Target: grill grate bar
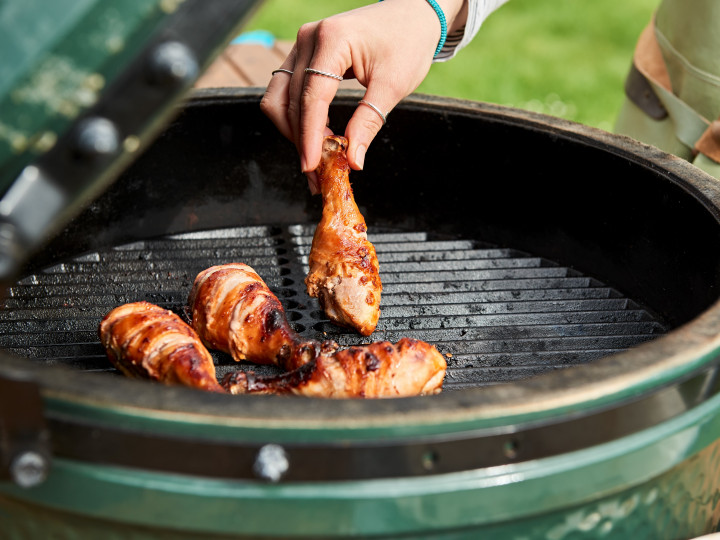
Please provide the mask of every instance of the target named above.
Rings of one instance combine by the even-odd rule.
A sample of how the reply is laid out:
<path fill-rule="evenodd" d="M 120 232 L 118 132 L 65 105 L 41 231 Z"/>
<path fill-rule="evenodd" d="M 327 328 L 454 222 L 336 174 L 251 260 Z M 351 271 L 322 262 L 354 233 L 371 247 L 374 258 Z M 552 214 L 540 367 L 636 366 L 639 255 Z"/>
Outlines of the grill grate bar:
<path fill-rule="evenodd" d="M 665 332 L 664 327 L 655 321 L 625 321 L 613 323 L 548 324 L 470 327 L 462 327 L 438 329 L 433 337 L 428 329 L 399 329 L 383 330 L 377 334 L 386 340 L 395 341 L 404 336 L 416 339 L 426 339 L 435 343 L 444 342 L 455 344 L 459 347 L 471 342 L 497 339 L 511 341 L 522 339 L 545 340 L 552 337 L 570 338 L 580 336 L 649 335 L 658 336 Z M 333 335 L 334 340 L 339 335 Z"/>
<path fill-rule="evenodd" d="M 155 287 L 155 281 L 160 287 L 169 282 L 191 283 L 197 273 L 204 268 L 195 261 L 192 267 L 186 267 L 182 270 L 172 270 L 166 271 L 156 268 L 146 268 L 142 273 L 122 271 L 112 265 L 104 266 L 98 266 L 95 270 L 87 269 L 88 273 L 67 273 L 37 274 L 21 281 L 9 289 L 14 296 L 20 295 L 27 288 L 33 291 L 37 290 L 37 286 L 59 286 L 58 289 L 67 291 L 68 287 L 85 284 L 102 287 L 95 291 L 101 291 L 103 286 L 120 286 L 123 290 L 132 289 L 136 284 Z M 281 285 L 281 273 L 279 268 L 271 265 L 257 264 L 253 267 L 263 274 L 263 278 L 269 285 L 272 281 L 277 286 Z M 233 262 L 229 260 L 219 260 L 218 264 Z"/>
<path fill-rule="evenodd" d="M 491 259 L 468 259 L 435 261 L 403 262 L 398 262 L 388 263 L 383 266 L 383 271 L 387 271 L 390 273 L 401 273 L 405 274 L 448 271 L 461 271 L 492 270 L 538 268 L 542 267 L 543 260 L 536 258 L 507 258 L 497 259 L 493 258 Z"/>
<path fill-rule="evenodd" d="M 449 270 L 443 273 L 443 277 L 446 282 L 456 282 L 506 280 L 540 278 L 566 277 L 570 269 L 559 267 L 548 267 L 546 268 L 514 268 L 487 270 Z M 424 272 L 395 272 L 391 269 L 386 269 L 383 273 L 383 283 L 391 284 L 398 283 L 408 284 L 433 282 L 438 280 L 438 274 L 432 271 Z"/>
<path fill-rule="evenodd" d="M 444 391 L 454 391 L 476 387 L 485 386 L 522 380 L 554 370 L 566 369 L 573 366 L 568 365 L 557 367 L 544 366 L 522 367 L 511 367 L 507 366 L 493 369 L 489 368 L 481 370 L 473 370 L 472 373 L 463 374 L 458 371 L 448 370 L 443 385 Z"/>
<path fill-rule="evenodd" d="M 81 287 L 75 287 L 77 291 L 87 290 L 88 294 L 78 296 L 56 295 L 17 296 L 6 299 L 4 305 L 6 312 L 0 312 L 0 320 L 31 318 L 35 318 L 39 312 L 51 313 L 45 310 L 58 309 L 66 310 L 69 308 L 86 312 L 91 309 L 98 307 L 103 309 L 113 307 L 123 303 L 129 303 L 137 300 L 137 295 L 131 293 L 105 294 L 90 294 L 97 291 L 93 289 Z M 158 289 L 153 293 L 146 293 L 147 298 L 152 297 L 154 303 L 176 304 L 181 298 L 187 298 L 187 290 L 178 290 L 170 289 L 163 291 Z"/>
<path fill-rule="evenodd" d="M 521 353 L 545 354 L 549 351 L 553 353 L 565 353 L 575 351 L 608 350 L 623 350 L 645 341 L 652 339 L 653 335 L 631 334 L 625 335 L 586 336 L 560 337 L 549 337 L 543 340 L 542 347 L 546 350 L 539 351 L 537 339 L 514 339 L 510 344 L 508 340 L 496 340 L 470 341 L 457 343 L 453 342 L 448 344 L 452 348 L 454 356 L 483 354 L 483 357 L 498 354 L 503 354 L 509 351 Z"/>
<path fill-rule="evenodd" d="M 422 299 L 430 305 L 436 304 L 479 303 L 549 301 L 562 301 L 586 299 L 604 299 L 609 298 L 615 294 L 610 288 L 566 288 L 564 289 L 504 290 L 492 291 L 464 292 L 463 293 L 449 292 L 430 293 L 424 294 Z M 383 305 L 385 309 L 390 306 L 415 305 L 419 295 L 405 292 L 398 292 L 387 295 L 383 300 Z"/>
<path fill-rule="evenodd" d="M 541 258 L 509 248 L 490 247 L 475 241 L 434 239 L 424 232 L 383 232 L 370 235 L 382 264 L 383 300 L 381 322 L 371 339 L 395 341 L 404 336 L 432 342 L 448 357 L 447 390 L 513 381 L 547 371 L 589 362 L 643 343 L 666 332 L 661 322 L 628 298 L 594 278 Z M 370 341 L 327 322 L 315 299 L 308 299 L 304 286 L 308 252 L 314 227 L 308 224 L 284 228 L 268 226 L 223 229 L 167 236 L 130 243 L 87 254 L 51 266 L 18 282 L 10 291 L 0 315 L 0 347 L 37 362 L 102 373 L 114 373 L 97 338 L 98 321 L 114 306 L 145 299 L 182 314 L 194 276 L 210 265 L 241 261 L 253 266 L 283 302 L 292 325 L 305 337 L 336 340 L 344 347 Z M 220 374 L 239 368 L 266 372 L 274 368 L 237 365 L 226 354 L 212 352 Z"/>
<path fill-rule="evenodd" d="M 628 303 L 627 299 L 621 298 L 619 299 L 548 301 L 504 302 L 478 302 L 469 306 L 462 303 L 434 304 L 417 306 L 413 304 L 394 307 L 383 308 L 383 316 L 390 318 L 399 318 L 407 316 L 409 310 L 417 316 L 460 316 L 470 314 L 504 314 L 564 312 L 603 311 L 609 311 L 624 310 Z"/>
<path fill-rule="evenodd" d="M 460 373 L 465 372 L 470 373 L 474 370 L 484 370 L 488 368 L 498 368 L 507 366 L 538 367 L 562 367 L 588 361 L 613 353 L 622 352 L 626 348 L 603 348 L 599 349 L 525 352 L 511 354 L 505 353 L 483 353 L 475 357 L 468 355 L 463 358 L 453 354 L 448 360 L 448 365 L 454 368 L 459 368 Z"/>
<path fill-rule="evenodd" d="M 383 293 L 393 294 L 397 292 L 406 293 L 445 292 L 449 291 L 458 292 L 500 291 L 531 290 L 585 287 L 593 287 L 597 282 L 587 277 L 561 277 L 555 278 L 542 277 L 528 278 L 517 278 L 509 280 L 498 279 L 494 280 L 465 281 L 455 282 L 436 282 L 390 283 L 387 287 L 383 283 Z"/>
<path fill-rule="evenodd" d="M 96 254 L 82 258 L 78 258 L 75 262 L 84 263 L 102 263 L 107 264 L 121 262 L 144 261 L 180 261 L 185 260 L 189 262 L 199 259 L 207 260 L 212 258 L 233 259 L 240 257 L 244 260 L 251 258 L 258 260 L 265 258 L 272 258 L 278 256 L 279 248 L 270 246 L 259 248 L 234 246 L 230 247 L 219 247 L 193 248 L 183 245 L 181 250 L 177 246 L 164 249 L 153 248 L 151 252 L 137 252 L 136 250 L 122 251 L 115 250 L 101 254 Z M 45 270 L 51 272 L 52 268 Z"/>
<path fill-rule="evenodd" d="M 420 262 L 443 261 L 452 261 L 486 259 L 505 259 L 523 257 L 522 253 L 518 251 L 507 249 L 460 250 L 448 251 L 441 250 L 433 251 L 417 250 L 419 251 L 402 250 L 398 247 L 389 245 L 377 244 L 378 253 L 378 258 L 381 264 L 386 264 L 398 262 Z"/>
<path fill-rule="evenodd" d="M 56 273 L 71 279 L 109 269 L 121 274 L 133 274 L 138 273 L 141 278 L 144 272 L 148 277 L 156 277 L 157 272 L 168 272 L 176 274 L 179 266 L 186 268 L 195 268 L 198 264 L 192 259 L 184 257 L 173 260 L 164 260 L 152 261 L 146 260 L 124 261 L 115 261 L 110 264 L 92 262 L 64 263 L 49 269 L 36 279 L 41 282 L 46 276 L 51 279 Z M 248 257 L 243 260 L 258 270 L 273 267 L 273 260 L 280 264 L 276 257 L 268 261 L 267 257 L 258 258 Z M 222 258 L 223 262 L 232 262 L 236 258 Z"/>
<path fill-rule="evenodd" d="M 0 336 L 0 345 L 5 350 L 18 350 L 29 347 L 43 347 L 45 351 L 52 347 L 73 347 L 85 345 L 91 343 L 99 345 L 98 341 L 97 328 L 90 330 L 70 330 L 58 332 L 51 336 L 44 336 L 39 333 L 28 332 L 14 333 L 8 333 Z M 36 356 L 33 353 L 28 356 Z"/>

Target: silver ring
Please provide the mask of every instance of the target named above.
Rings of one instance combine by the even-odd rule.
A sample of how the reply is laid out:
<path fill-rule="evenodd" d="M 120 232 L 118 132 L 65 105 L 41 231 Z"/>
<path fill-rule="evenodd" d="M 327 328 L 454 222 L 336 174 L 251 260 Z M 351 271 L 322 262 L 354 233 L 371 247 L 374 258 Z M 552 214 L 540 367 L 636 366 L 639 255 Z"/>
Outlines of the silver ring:
<path fill-rule="evenodd" d="M 365 100 L 360 100 L 359 103 L 365 105 L 369 107 L 377 113 L 381 118 L 383 122 L 383 125 L 385 125 L 387 120 L 387 115 L 383 113 L 382 112 L 378 107 L 369 102 Z"/>
<path fill-rule="evenodd" d="M 283 72 L 281 73 L 286 73 L 292 75 L 293 75 L 294 72 L 290 70 L 282 68 L 280 68 L 271 72 L 271 76 L 273 76 L 278 73 Z"/>
<path fill-rule="evenodd" d="M 339 81 L 343 81 L 343 77 L 342 76 L 331 73 L 310 68 L 305 68 L 305 73 L 314 74 L 323 76 L 338 80 Z"/>

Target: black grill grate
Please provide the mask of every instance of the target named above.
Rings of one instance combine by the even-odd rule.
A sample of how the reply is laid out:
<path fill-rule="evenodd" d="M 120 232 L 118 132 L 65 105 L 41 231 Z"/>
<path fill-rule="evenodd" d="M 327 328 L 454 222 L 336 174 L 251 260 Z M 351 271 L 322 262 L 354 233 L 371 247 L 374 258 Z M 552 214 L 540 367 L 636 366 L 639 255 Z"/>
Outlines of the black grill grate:
<path fill-rule="evenodd" d="M 634 302 L 599 281 L 541 258 L 514 250 L 483 246 L 474 241 L 434 239 L 426 233 L 383 232 L 370 234 L 380 260 L 383 291 L 381 320 L 372 340 L 396 341 L 404 336 L 432 342 L 447 357 L 449 366 L 444 387 L 449 390 L 506 382 L 591 361 L 645 342 L 665 332 L 663 324 Z M 303 281 L 314 226 L 299 225 L 288 227 L 245 227 L 181 234 L 127 244 L 79 256 L 26 277 L 11 288 L 0 315 L 0 347 L 39 363 L 66 365 L 79 370 L 114 373 L 97 338 L 98 321 L 112 308 L 122 303 L 147 300 L 182 314 L 195 275 L 208 266 L 237 261 L 252 265 L 282 301 L 293 327 L 308 338 L 332 339 L 345 346 L 369 341 L 328 323 L 315 300 L 307 296 Z M 219 375 L 239 367 L 226 354 L 214 353 Z M 262 372 L 272 372 L 270 367 L 240 366 Z"/>

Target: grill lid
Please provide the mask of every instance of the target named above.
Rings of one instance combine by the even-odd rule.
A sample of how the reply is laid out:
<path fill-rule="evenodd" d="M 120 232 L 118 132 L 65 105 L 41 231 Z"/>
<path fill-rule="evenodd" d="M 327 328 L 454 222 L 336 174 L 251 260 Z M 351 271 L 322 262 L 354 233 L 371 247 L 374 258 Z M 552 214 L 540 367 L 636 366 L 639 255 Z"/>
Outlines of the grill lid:
<path fill-rule="evenodd" d="M 0 48 L 9 52 L 0 70 L 0 194 L 0 264 L 0 285 L 4 288 L 14 279 L 32 254 L 82 210 L 88 202 L 99 195 L 152 139 L 174 112 L 173 106 L 191 86 L 203 68 L 249 13 L 258 0 L 189 0 L 177 4 L 154 0 L 126 2 L 116 5 L 98 0 L 57 0 L 49 6 L 33 0 L 0 5 Z"/>

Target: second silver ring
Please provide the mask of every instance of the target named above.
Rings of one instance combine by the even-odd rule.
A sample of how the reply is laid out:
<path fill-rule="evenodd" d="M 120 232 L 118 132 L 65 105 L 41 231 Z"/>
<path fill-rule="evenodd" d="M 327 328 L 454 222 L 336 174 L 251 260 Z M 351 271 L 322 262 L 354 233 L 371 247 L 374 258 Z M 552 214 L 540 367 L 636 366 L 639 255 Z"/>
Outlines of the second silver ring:
<path fill-rule="evenodd" d="M 343 81 L 343 77 L 332 73 L 314 69 L 312 68 L 305 68 L 305 73 L 319 75 L 331 78 L 339 81 Z"/>
<path fill-rule="evenodd" d="M 370 108 L 378 114 L 382 120 L 384 126 L 386 124 L 387 120 L 387 114 L 383 113 L 378 107 L 371 103 L 365 100 L 361 99 L 360 101 L 359 99 L 359 104 L 365 105 Z"/>

